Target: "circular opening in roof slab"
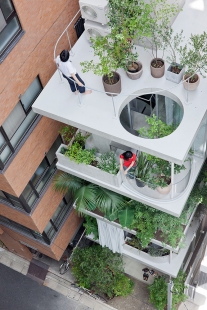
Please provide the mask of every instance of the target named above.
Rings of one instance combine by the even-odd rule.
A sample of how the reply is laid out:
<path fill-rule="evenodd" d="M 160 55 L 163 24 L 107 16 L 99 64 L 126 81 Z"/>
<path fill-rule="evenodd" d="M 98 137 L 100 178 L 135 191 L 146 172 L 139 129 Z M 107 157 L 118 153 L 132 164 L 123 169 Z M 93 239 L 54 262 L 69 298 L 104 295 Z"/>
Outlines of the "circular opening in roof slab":
<path fill-rule="evenodd" d="M 128 132 L 132 134 L 141 138 L 152 139 L 158 139 L 169 135 L 177 129 L 182 120 L 183 116 L 183 107 L 180 100 L 173 94 L 166 91 L 158 93 L 156 89 L 153 89 L 155 93 L 143 93 L 133 98 L 130 96 L 123 102 L 119 118 L 122 125 Z"/>

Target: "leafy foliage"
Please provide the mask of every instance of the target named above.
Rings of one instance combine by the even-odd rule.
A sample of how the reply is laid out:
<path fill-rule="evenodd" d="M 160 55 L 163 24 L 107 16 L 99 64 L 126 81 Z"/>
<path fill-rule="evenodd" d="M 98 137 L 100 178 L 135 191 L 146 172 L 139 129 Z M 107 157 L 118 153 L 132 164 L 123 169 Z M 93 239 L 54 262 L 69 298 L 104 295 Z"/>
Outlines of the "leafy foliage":
<path fill-rule="evenodd" d="M 154 305 L 157 310 L 164 310 L 166 305 L 167 305 L 167 284 L 166 280 L 164 276 L 160 276 L 155 278 L 153 284 L 149 285 L 148 288 L 150 292 L 150 302 Z"/>
<path fill-rule="evenodd" d="M 152 163 L 148 165 L 152 168 L 149 172 L 152 176 L 148 177 L 148 186 L 154 189 L 159 186 L 163 188 L 170 184 L 171 180 L 171 164 L 167 161 L 155 156 L 149 154 L 145 154 L 147 162 Z M 176 128 L 172 125 L 168 125 L 159 119 L 154 115 L 151 117 L 146 117 L 146 121 L 150 127 L 148 128 L 143 127 L 139 129 L 139 133 L 141 137 L 153 139 L 162 138 L 171 134 Z M 186 168 L 183 164 L 182 166 L 175 164 L 174 167 L 174 174 L 179 173 Z"/>
<path fill-rule="evenodd" d="M 173 29 L 170 27 L 166 27 L 165 31 L 164 31 L 160 34 L 162 35 L 162 39 L 165 43 L 166 47 L 167 48 L 165 49 L 169 51 L 169 55 L 167 57 L 167 61 L 173 66 L 177 66 L 177 61 L 176 52 L 178 53 L 182 42 L 183 42 L 184 39 L 183 34 L 183 30 L 179 33 L 174 34 Z M 180 64 L 179 68 L 182 69 L 182 67 Z"/>
<path fill-rule="evenodd" d="M 86 229 L 86 235 L 90 235 L 92 232 L 94 236 L 95 241 L 96 240 L 100 239 L 99 238 L 98 227 L 97 223 L 96 218 L 91 217 L 87 215 L 84 215 L 85 221 L 83 224 L 83 225 Z"/>
<path fill-rule="evenodd" d="M 148 26 L 151 34 L 150 38 L 147 38 L 147 42 L 149 42 L 151 46 L 152 54 L 153 58 L 158 58 L 158 50 L 165 50 L 166 48 L 166 43 L 163 39 L 166 30 L 169 26 L 171 18 L 175 16 L 179 11 L 179 7 L 178 4 L 169 4 L 167 0 L 149 0 L 149 4 L 151 8 L 150 15 L 149 24 Z"/>
<path fill-rule="evenodd" d="M 150 302 L 155 306 L 157 310 L 164 310 L 167 304 L 167 284 L 165 276 L 158 276 L 160 277 L 156 277 L 153 284 L 149 285 L 148 290 L 149 288 L 150 294 Z M 184 301 L 188 298 L 187 297 L 184 293 L 185 285 L 184 285 L 186 277 L 186 275 L 181 269 L 178 274 L 177 278 L 173 279 L 174 284 L 172 298 L 172 310 L 176 310 L 179 303 Z"/>
<path fill-rule="evenodd" d="M 69 143 L 77 130 L 78 129 L 72 126 L 65 126 L 60 129 L 62 130 L 59 130 L 59 132 L 61 135 L 63 139 L 66 144 L 70 144 Z"/>
<path fill-rule="evenodd" d="M 95 210 L 98 206 L 102 212 L 112 212 L 118 208 L 124 206 L 125 202 L 123 197 L 107 189 L 101 187 L 69 174 L 63 172 L 58 174 L 54 179 L 54 189 L 64 194 L 67 192 L 72 193 L 76 206 L 77 213 L 84 209 L 91 210 Z"/>
<path fill-rule="evenodd" d="M 109 152 L 102 154 L 100 157 L 100 159 L 97 166 L 98 168 L 104 171 L 115 175 L 117 174 L 119 170 L 119 166 L 116 160 L 116 157 L 114 152 Z"/>
<path fill-rule="evenodd" d="M 143 250 L 142 244 L 141 244 L 140 240 L 136 237 L 135 236 L 130 239 L 128 239 L 126 243 L 131 246 L 138 249 L 139 250 Z"/>
<path fill-rule="evenodd" d="M 148 254 L 154 257 L 158 257 L 166 255 L 169 255 L 170 253 L 171 252 L 167 249 L 163 249 L 165 248 L 160 249 L 149 246 L 148 249 Z"/>
<path fill-rule="evenodd" d="M 191 35 L 186 45 L 180 47 L 179 52 L 182 66 L 185 66 L 186 70 L 186 75 L 192 76 L 189 80 L 193 82 L 194 78 L 194 74 L 196 71 L 200 73 L 203 77 L 205 77 L 204 73 L 207 73 L 207 33 L 203 32 L 202 34 L 196 35 Z"/>
<path fill-rule="evenodd" d="M 153 164 L 153 163 L 148 160 L 146 154 L 145 154 L 141 152 L 138 156 L 136 162 L 136 166 L 134 176 L 135 174 L 135 177 L 143 181 L 147 181 L 149 178 L 150 174 Z"/>
<path fill-rule="evenodd" d="M 94 62 L 94 60 L 82 62 L 80 63 L 83 68 L 82 72 L 92 71 L 95 75 L 104 76 L 108 78 L 110 85 L 115 83 L 113 71 L 117 71 L 118 68 L 126 65 L 127 54 L 128 55 L 130 51 L 130 43 L 127 39 L 126 34 L 122 33 L 117 33 L 112 30 L 110 34 L 104 37 L 97 36 L 95 40 L 91 38 L 92 43 L 92 47 L 94 51 L 94 56 L 98 56 L 100 62 Z"/>
<path fill-rule="evenodd" d="M 179 218 L 173 216 L 136 201 L 131 200 L 106 189 L 88 182 L 66 173 L 62 173 L 56 176 L 54 182 L 54 188 L 62 193 L 68 192 L 72 192 L 74 199 L 76 202 L 76 209 L 79 213 L 85 209 L 93 211 L 97 208 L 104 213 L 106 218 L 111 221 L 119 219 L 121 226 L 138 231 L 136 235 L 141 244 L 142 248 L 146 248 L 152 239 L 157 237 L 154 235 L 158 232 L 163 239 L 163 243 L 171 246 L 175 249 L 178 245 L 183 246 L 184 242 L 183 225 L 187 225 L 190 216 L 197 205 L 202 203 L 206 206 L 207 202 L 207 185 L 205 182 L 201 187 L 200 184 L 205 177 L 205 171 L 206 167 L 204 166 L 198 177 L 195 185 L 188 199 L 184 209 Z"/>
<path fill-rule="evenodd" d="M 89 289 L 91 289 L 100 294 L 105 294 L 109 297 L 118 296 L 125 296 L 132 293 L 133 287 L 133 282 L 129 279 L 123 274 L 123 264 L 122 259 L 120 254 L 114 254 L 107 248 L 96 245 L 91 247 L 82 249 L 79 248 L 75 249 L 72 259 L 72 271 L 79 285 Z"/>
<path fill-rule="evenodd" d="M 171 134 L 176 128 L 172 125 L 168 125 L 159 119 L 157 118 L 155 114 L 153 114 L 152 117 L 147 117 L 145 118 L 147 123 L 149 126 L 149 128 L 143 127 L 138 130 L 140 137 L 144 138 L 155 139 L 162 138 Z"/>
<path fill-rule="evenodd" d="M 81 145 L 77 142 L 74 142 L 67 150 L 64 155 L 70 158 L 70 160 L 74 161 L 79 164 L 82 163 L 88 165 L 90 165 L 95 159 L 95 153 L 98 151 L 95 149 L 83 149 Z"/>

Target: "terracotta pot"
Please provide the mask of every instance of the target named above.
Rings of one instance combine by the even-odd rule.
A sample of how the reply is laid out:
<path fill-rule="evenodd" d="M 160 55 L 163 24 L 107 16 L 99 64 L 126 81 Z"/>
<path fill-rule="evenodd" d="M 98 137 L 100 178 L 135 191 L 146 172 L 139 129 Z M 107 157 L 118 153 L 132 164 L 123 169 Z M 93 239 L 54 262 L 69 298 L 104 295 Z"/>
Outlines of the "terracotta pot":
<path fill-rule="evenodd" d="M 154 58 L 151 62 L 150 64 L 151 74 L 154 78 L 160 78 L 164 75 L 165 71 L 165 63 L 163 59 L 159 58 Z M 161 61 L 163 64 L 163 66 L 159 68 L 156 68 L 152 66 L 152 63 L 156 60 Z"/>
<path fill-rule="evenodd" d="M 159 187 L 157 187 L 157 191 L 161 194 L 166 195 L 170 192 L 172 186 L 171 183 L 169 185 L 163 188 Z"/>
<path fill-rule="evenodd" d="M 110 84 L 106 83 L 107 77 L 108 76 L 103 76 L 102 79 L 103 84 L 105 92 L 117 93 L 112 95 L 114 96 L 118 95 L 121 91 L 121 77 L 118 72 L 113 72 L 115 78 L 117 78 L 117 82 L 114 84 Z M 108 96 L 112 96 L 111 94 L 107 94 Z"/>
<path fill-rule="evenodd" d="M 141 76 L 143 72 L 143 67 L 141 62 L 137 61 L 138 62 L 134 62 L 139 66 L 139 71 L 135 72 L 126 71 L 127 76 L 131 79 L 134 80 L 139 79 Z"/>
<path fill-rule="evenodd" d="M 198 86 L 200 82 L 200 78 L 198 74 L 196 74 L 194 75 L 198 77 L 197 81 L 193 83 L 189 83 L 185 81 L 184 80 L 189 76 L 185 75 L 183 77 L 183 85 L 185 89 L 191 91 L 195 90 Z"/>

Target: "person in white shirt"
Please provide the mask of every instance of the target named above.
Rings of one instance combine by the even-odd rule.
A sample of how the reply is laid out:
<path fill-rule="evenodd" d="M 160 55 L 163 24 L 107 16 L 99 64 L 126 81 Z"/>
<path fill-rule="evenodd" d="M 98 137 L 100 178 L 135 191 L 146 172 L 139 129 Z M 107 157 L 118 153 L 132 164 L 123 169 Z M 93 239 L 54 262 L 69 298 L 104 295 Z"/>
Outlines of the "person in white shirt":
<path fill-rule="evenodd" d="M 72 63 L 69 59 L 70 55 L 68 50 L 63 50 L 60 54 L 55 60 L 56 63 L 64 78 L 67 79 L 68 82 L 70 86 L 72 93 L 73 91 L 76 95 L 79 91 L 82 94 L 89 94 L 93 91 L 89 90 L 85 90 L 85 84 L 83 80 L 81 79 Z"/>

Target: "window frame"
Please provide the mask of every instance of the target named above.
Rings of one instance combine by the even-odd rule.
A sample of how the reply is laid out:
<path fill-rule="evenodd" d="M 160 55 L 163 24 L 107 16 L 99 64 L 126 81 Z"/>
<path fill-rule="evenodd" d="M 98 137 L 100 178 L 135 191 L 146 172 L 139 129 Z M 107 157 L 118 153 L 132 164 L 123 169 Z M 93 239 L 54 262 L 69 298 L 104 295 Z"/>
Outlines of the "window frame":
<path fill-rule="evenodd" d="M 8 161 L 14 156 L 15 156 L 17 149 L 18 151 L 19 146 L 25 138 L 32 127 L 37 121 L 40 117 L 39 114 L 36 113 L 36 115 L 27 129 L 21 137 L 16 146 L 14 148 L 12 145 L 10 141 L 11 140 L 22 125 L 25 120 L 31 111 L 32 109 L 32 105 L 37 98 L 39 96 L 43 89 L 43 86 L 39 77 L 39 74 L 33 81 L 36 79 L 38 80 L 40 86 L 40 90 L 33 100 L 32 101 L 29 108 L 26 110 L 24 107 L 23 103 L 21 101 L 21 96 L 22 98 L 21 94 L 19 100 L 16 104 L 20 103 L 23 110 L 25 114 L 25 117 L 21 123 L 18 127 L 13 134 L 10 139 L 8 137 L 2 125 L 0 127 L 0 132 L 5 140 L 5 143 L 1 146 L 0 151 L 0 156 L 6 147 L 10 147 L 9 148 L 11 152 L 6 161 L 5 160 L 5 164 L 0 158 L 0 170 L 3 170 L 5 167 Z M 27 89 L 30 87 L 32 83 L 31 83 Z"/>
<path fill-rule="evenodd" d="M 19 29 L 18 31 L 12 38 L 4 47 L 1 53 L 0 54 L 0 65 L 3 61 L 8 55 L 21 38 L 24 34 L 25 32 L 22 28 L 22 26 L 20 22 L 20 20 L 16 11 L 15 5 L 14 4 L 12 0 L 9 0 L 13 8 L 13 11 L 6 19 L 3 12 L 3 10 L 1 10 L 5 20 L 6 24 L 2 31 L 4 30 L 13 19 L 15 16 L 17 20 L 19 25 Z"/>

